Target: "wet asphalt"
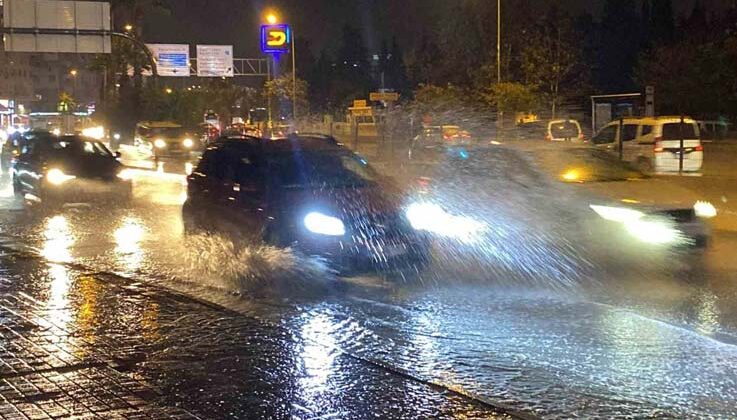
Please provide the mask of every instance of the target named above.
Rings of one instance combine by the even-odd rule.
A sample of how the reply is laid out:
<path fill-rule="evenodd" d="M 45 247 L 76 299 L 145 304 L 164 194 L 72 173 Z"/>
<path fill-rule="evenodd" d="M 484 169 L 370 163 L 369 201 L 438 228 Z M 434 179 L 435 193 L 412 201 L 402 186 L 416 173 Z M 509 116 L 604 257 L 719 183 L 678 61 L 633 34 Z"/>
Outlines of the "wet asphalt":
<path fill-rule="evenodd" d="M 137 170 L 132 204 L 108 203 L 50 208 L 25 206 L 14 197 L 5 174 L 0 185 L 0 235 L 3 296 L 30 295 L 35 303 L 25 310 L 53 320 L 60 330 L 56 344 L 75 348 L 77 357 L 96 359 L 159 390 L 157 401 L 166 406 L 180 407 L 202 418 L 459 418 L 489 418 L 508 414 L 547 418 L 596 417 L 737 418 L 737 268 L 737 235 L 727 221 L 716 230 L 710 248 L 698 255 L 649 270 L 615 270 L 594 272 L 571 260 L 572 271 L 586 274 L 572 277 L 560 272 L 510 283 L 501 271 L 477 261 L 470 265 L 462 249 L 436 243 L 434 260 L 424 276 L 407 279 L 392 272 L 344 279 L 328 273 L 320 264 L 285 250 L 262 247 L 240 247 L 219 236 L 185 237 L 180 208 L 185 197 L 184 174 L 191 167 L 184 162 L 168 162 L 163 167 Z M 718 198 L 732 193 L 730 181 L 721 186 L 707 179 L 678 180 L 691 188 L 701 188 Z M 17 299 L 4 307 L 21 310 Z"/>

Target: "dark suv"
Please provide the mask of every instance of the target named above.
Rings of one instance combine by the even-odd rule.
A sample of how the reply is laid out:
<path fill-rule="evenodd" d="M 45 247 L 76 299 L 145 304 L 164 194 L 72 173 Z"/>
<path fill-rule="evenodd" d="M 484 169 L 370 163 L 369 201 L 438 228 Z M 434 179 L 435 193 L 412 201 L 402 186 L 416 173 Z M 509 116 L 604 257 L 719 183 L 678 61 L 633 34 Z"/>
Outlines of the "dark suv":
<path fill-rule="evenodd" d="M 334 269 L 343 273 L 389 268 L 416 268 L 426 263 L 428 250 L 427 239 L 411 227 L 402 210 L 400 194 L 370 167 L 365 160 L 340 145 L 333 138 L 304 136 L 279 139 L 262 139 L 253 137 L 223 138 L 206 149 L 196 169 L 188 178 L 188 199 L 182 207 L 186 231 L 212 230 L 238 235 L 240 239 L 253 240 L 281 247 L 291 247 L 311 256 L 324 257 Z"/>

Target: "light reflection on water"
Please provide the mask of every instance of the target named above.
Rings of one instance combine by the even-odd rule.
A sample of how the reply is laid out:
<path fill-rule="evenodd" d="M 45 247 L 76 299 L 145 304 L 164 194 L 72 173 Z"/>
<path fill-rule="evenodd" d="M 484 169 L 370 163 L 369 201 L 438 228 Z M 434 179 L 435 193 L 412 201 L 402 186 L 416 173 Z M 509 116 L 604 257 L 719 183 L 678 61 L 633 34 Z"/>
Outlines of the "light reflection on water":
<path fill-rule="evenodd" d="M 42 256 L 53 262 L 71 262 L 72 258 L 70 248 L 74 244 L 75 240 L 66 217 L 62 215 L 57 215 L 47 219 L 44 234 L 44 243 L 41 252 Z"/>
<path fill-rule="evenodd" d="M 336 340 L 333 333 L 336 328 L 332 319 L 325 313 L 308 313 L 306 321 L 301 327 L 300 334 L 303 341 L 303 345 L 299 354 L 300 361 L 306 375 L 299 380 L 299 384 L 305 395 L 304 401 L 313 401 L 317 406 L 321 397 L 330 392 L 327 386 L 331 375 L 335 374 L 338 368 L 335 364 L 335 359 L 337 355 Z"/>
<path fill-rule="evenodd" d="M 134 217 L 126 217 L 113 234 L 115 241 L 115 253 L 118 264 L 123 267 L 126 273 L 135 273 L 141 266 L 144 256 L 144 252 L 141 246 L 141 242 L 146 234 L 146 230 L 140 220 Z"/>

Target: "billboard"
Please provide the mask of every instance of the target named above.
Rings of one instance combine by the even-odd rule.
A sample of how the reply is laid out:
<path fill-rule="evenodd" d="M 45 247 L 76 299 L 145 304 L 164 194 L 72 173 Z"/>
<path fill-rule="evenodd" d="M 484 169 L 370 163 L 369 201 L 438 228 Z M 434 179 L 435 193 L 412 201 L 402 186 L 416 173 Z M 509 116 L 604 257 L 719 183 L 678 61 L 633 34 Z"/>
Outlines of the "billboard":
<path fill-rule="evenodd" d="M 4 34 L 5 51 L 22 52 L 111 53 L 110 33 L 111 27 L 110 2 L 45 0 L 5 0 L 3 7 L 4 27 L 13 29 L 13 33 Z"/>
<path fill-rule="evenodd" d="M 291 48 L 291 31 L 289 25 L 283 24 L 277 24 L 273 25 L 261 25 L 261 47 L 263 53 L 270 54 L 288 53 Z"/>
<path fill-rule="evenodd" d="M 232 45 L 197 45 L 196 49 L 197 53 L 197 76 L 202 77 L 234 77 L 233 50 Z"/>
<path fill-rule="evenodd" d="M 146 44 L 153 56 L 156 63 L 157 71 L 159 76 L 180 77 L 190 77 L 190 71 L 189 44 Z"/>

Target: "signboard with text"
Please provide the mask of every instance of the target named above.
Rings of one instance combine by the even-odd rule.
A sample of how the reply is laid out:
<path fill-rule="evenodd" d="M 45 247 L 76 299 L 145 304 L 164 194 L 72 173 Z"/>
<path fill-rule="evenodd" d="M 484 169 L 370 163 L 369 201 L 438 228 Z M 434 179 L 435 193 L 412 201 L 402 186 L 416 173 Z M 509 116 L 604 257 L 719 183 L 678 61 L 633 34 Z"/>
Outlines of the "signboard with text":
<path fill-rule="evenodd" d="M 273 25 L 261 25 L 261 49 L 263 53 L 270 54 L 288 53 L 291 48 L 291 31 L 289 25 L 283 24 L 277 24 Z"/>
<path fill-rule="evenodd" d="M 234 77 L 233 52 L 233 45 L 197 45 L 196 49 L 197 53 L 197 76 L 202 77 Z"/>
<path fill-rule="evenodd" d="M 150 50 L 156 62 L 158 76 L 183 77 L 190 77 L 189 45 L 185 44 L 145 44 Z"/>
<path fill-rule="evenodd" d="M 12 29 L 11 33 L 4 34 L 5 51 L 11 52 L 64 53 L 111 53 L 111 15 L 109 2 L 48 0 L 5 0 L 5 2 L 0 1 L 2 7 L 3 27 Z"/>
<path fill-rule="evenodd" d="M 393 92 L 371 92 L 369 98 L 372 101 L 395 102 L 399 100 L 399 93 Z"/>

